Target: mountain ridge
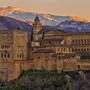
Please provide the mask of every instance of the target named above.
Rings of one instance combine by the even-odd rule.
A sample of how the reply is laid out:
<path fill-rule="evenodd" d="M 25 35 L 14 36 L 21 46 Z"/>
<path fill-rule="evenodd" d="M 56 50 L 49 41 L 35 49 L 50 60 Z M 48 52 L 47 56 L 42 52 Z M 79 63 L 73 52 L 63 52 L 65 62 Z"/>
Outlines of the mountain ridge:
<path fill-rule="evenodd" d="M 54 29 L 61 28 L 62 28 L 67 32 L 90 32 L 90 22 L 86 19 L 80 19 L 80 17 L 74 16 L 76 17 L 66 16 L 57 16 L 49 14 L 38 14 L 40 13 L 36 14 L 38 13 L 29 12 L 25 10 L 23 12 L 23 9 L 18 8 L 9 6 L 9 7 L 4 8 L 0 8 L 0 13 L 3 13 L 2 14 L 2 15 L 0 14 L 0 24 L 0 28 L 4 28 L 4 29 L 8 28 L 9 29 L 13 29 L 17 27 L 18 25 L 14 22 L 17 22 L 18 23 L 19 21 L 19 26 L 24 28 L 21 28 L 27 30 L 31 31 L 32 26 L 31 26 L 36 16 L 38 15 L 42 24 L 45 26 L 47 26 L 47 30 L 50 30 L 52 26 Z M 3 22 L 1 18 L 1 17 L 3 15 Z M 6 18 L 7 16 L 9 19 L 9 20 Z M 25 28 L 28 27 L 30 28 Z"/>
<path fill-rule="evenodd" d="M 6 16 L 14 18 L 19 20 L 24 21 L 28 23 L 32 24 L 36 15 L 38 15 L 42 23 L 42 24 L 46 25 L 55 26 L 62 22 L 69 20 L 72 20 L 85 22 L 89 22 L 89 20 L 81 18 L 82 17 L 72 16 L 59 16 L 50 14 L 46 14 L 40 13 L 31 12 L 22 8 L 15 7 L 9 6 L 7 7 L 0 8 L 0 16 Z"/>
<path fill-rule="evenodd" d="M 18 20 L 16 20 L 16 19 L 5 16 L 0 16 L 0 29 L 3 30 L 9 30 L 20 29 L 30 31 L 32 30 L 32 26 L 25 22 Z"/>

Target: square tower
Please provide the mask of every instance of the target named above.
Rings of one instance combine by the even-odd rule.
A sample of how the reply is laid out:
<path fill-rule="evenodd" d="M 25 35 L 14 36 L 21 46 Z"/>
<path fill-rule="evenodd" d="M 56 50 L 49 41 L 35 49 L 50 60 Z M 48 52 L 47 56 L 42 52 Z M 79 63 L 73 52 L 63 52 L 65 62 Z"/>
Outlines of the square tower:
<path fill-rule="evenodd" d="M 42 31 L 42 25 L 38 16 L 36 16 L 36 17 L 33 24 L 33 28 L 32 35 L 33 33 L 32 37 L 33 35 L 33 40 L 38 40 L 38 33 L 41 29 Z"/>
<path fill-rule="evenodd" d="M 14 32 L 14 41 L 13 45 L 14 53 L 13 52 L 14 56 L 14 59 L 17 60 L 27 60 L 28 56 L 28 32 L 24 30 L 14 30 L 13 34 Z"/>

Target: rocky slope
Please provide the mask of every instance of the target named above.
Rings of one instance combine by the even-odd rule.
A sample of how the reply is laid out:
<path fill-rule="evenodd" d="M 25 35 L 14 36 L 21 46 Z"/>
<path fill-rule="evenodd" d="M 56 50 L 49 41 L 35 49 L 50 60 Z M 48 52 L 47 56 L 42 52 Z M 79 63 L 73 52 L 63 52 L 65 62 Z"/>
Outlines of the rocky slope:
<path fill-rule="evenodd" d="M 28 24 L 25 22 L 21 21 L 8 17 L 4 16 L 0 16 L 0 29 L 5 30 L 10 30 L 19 29 L 31 31 L 32 30 L 32 26 Z"/>

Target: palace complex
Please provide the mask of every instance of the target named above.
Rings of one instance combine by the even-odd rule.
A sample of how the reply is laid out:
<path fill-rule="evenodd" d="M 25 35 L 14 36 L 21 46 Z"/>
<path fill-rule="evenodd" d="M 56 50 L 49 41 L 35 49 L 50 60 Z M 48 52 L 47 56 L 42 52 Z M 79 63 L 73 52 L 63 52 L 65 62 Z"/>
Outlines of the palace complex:
<path fill-rule="evenodd" d="M 90 70 L 90 33 L 88 32 L 65 32 L 62 28 L 47 30 L 49 29 L 45 28 L 40 21 L 38 16 L 36 16 L 35 20 L 32 26 L 33 28 L 31 36 L 31 38 L 29 38 L 29 34 L 28 31 L 24 30 L 14 30 L 10 31 L 6 30 L 0 30 L 0 80 L 10 80 L 17 79 L 23 71 L 30 70 L 28 69 L 38 70 L 57 71 L 57 73 L 59 73 L 63 71 L 65 72 L 79 70 Z"/>

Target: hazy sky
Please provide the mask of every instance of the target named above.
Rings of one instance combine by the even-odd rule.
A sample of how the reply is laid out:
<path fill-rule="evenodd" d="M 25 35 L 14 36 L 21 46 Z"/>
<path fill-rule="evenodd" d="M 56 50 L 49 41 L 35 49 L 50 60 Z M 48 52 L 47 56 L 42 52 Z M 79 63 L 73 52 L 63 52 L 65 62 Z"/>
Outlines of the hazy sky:
<path fill-rule="evenodd" d="M 42 13 L 49 13 L 59 15 L 65 15 L 74 16 L 78 16 L 90 19 L 90 0 L 0 0 L 0 4 L 1 8 L 3 5 L 4 7 L 7 6 L 15 6 L 24 8 L 29 9 L 30 9 L 30 11 L 38 12 L 39 14 L 39 12 Z"/>

